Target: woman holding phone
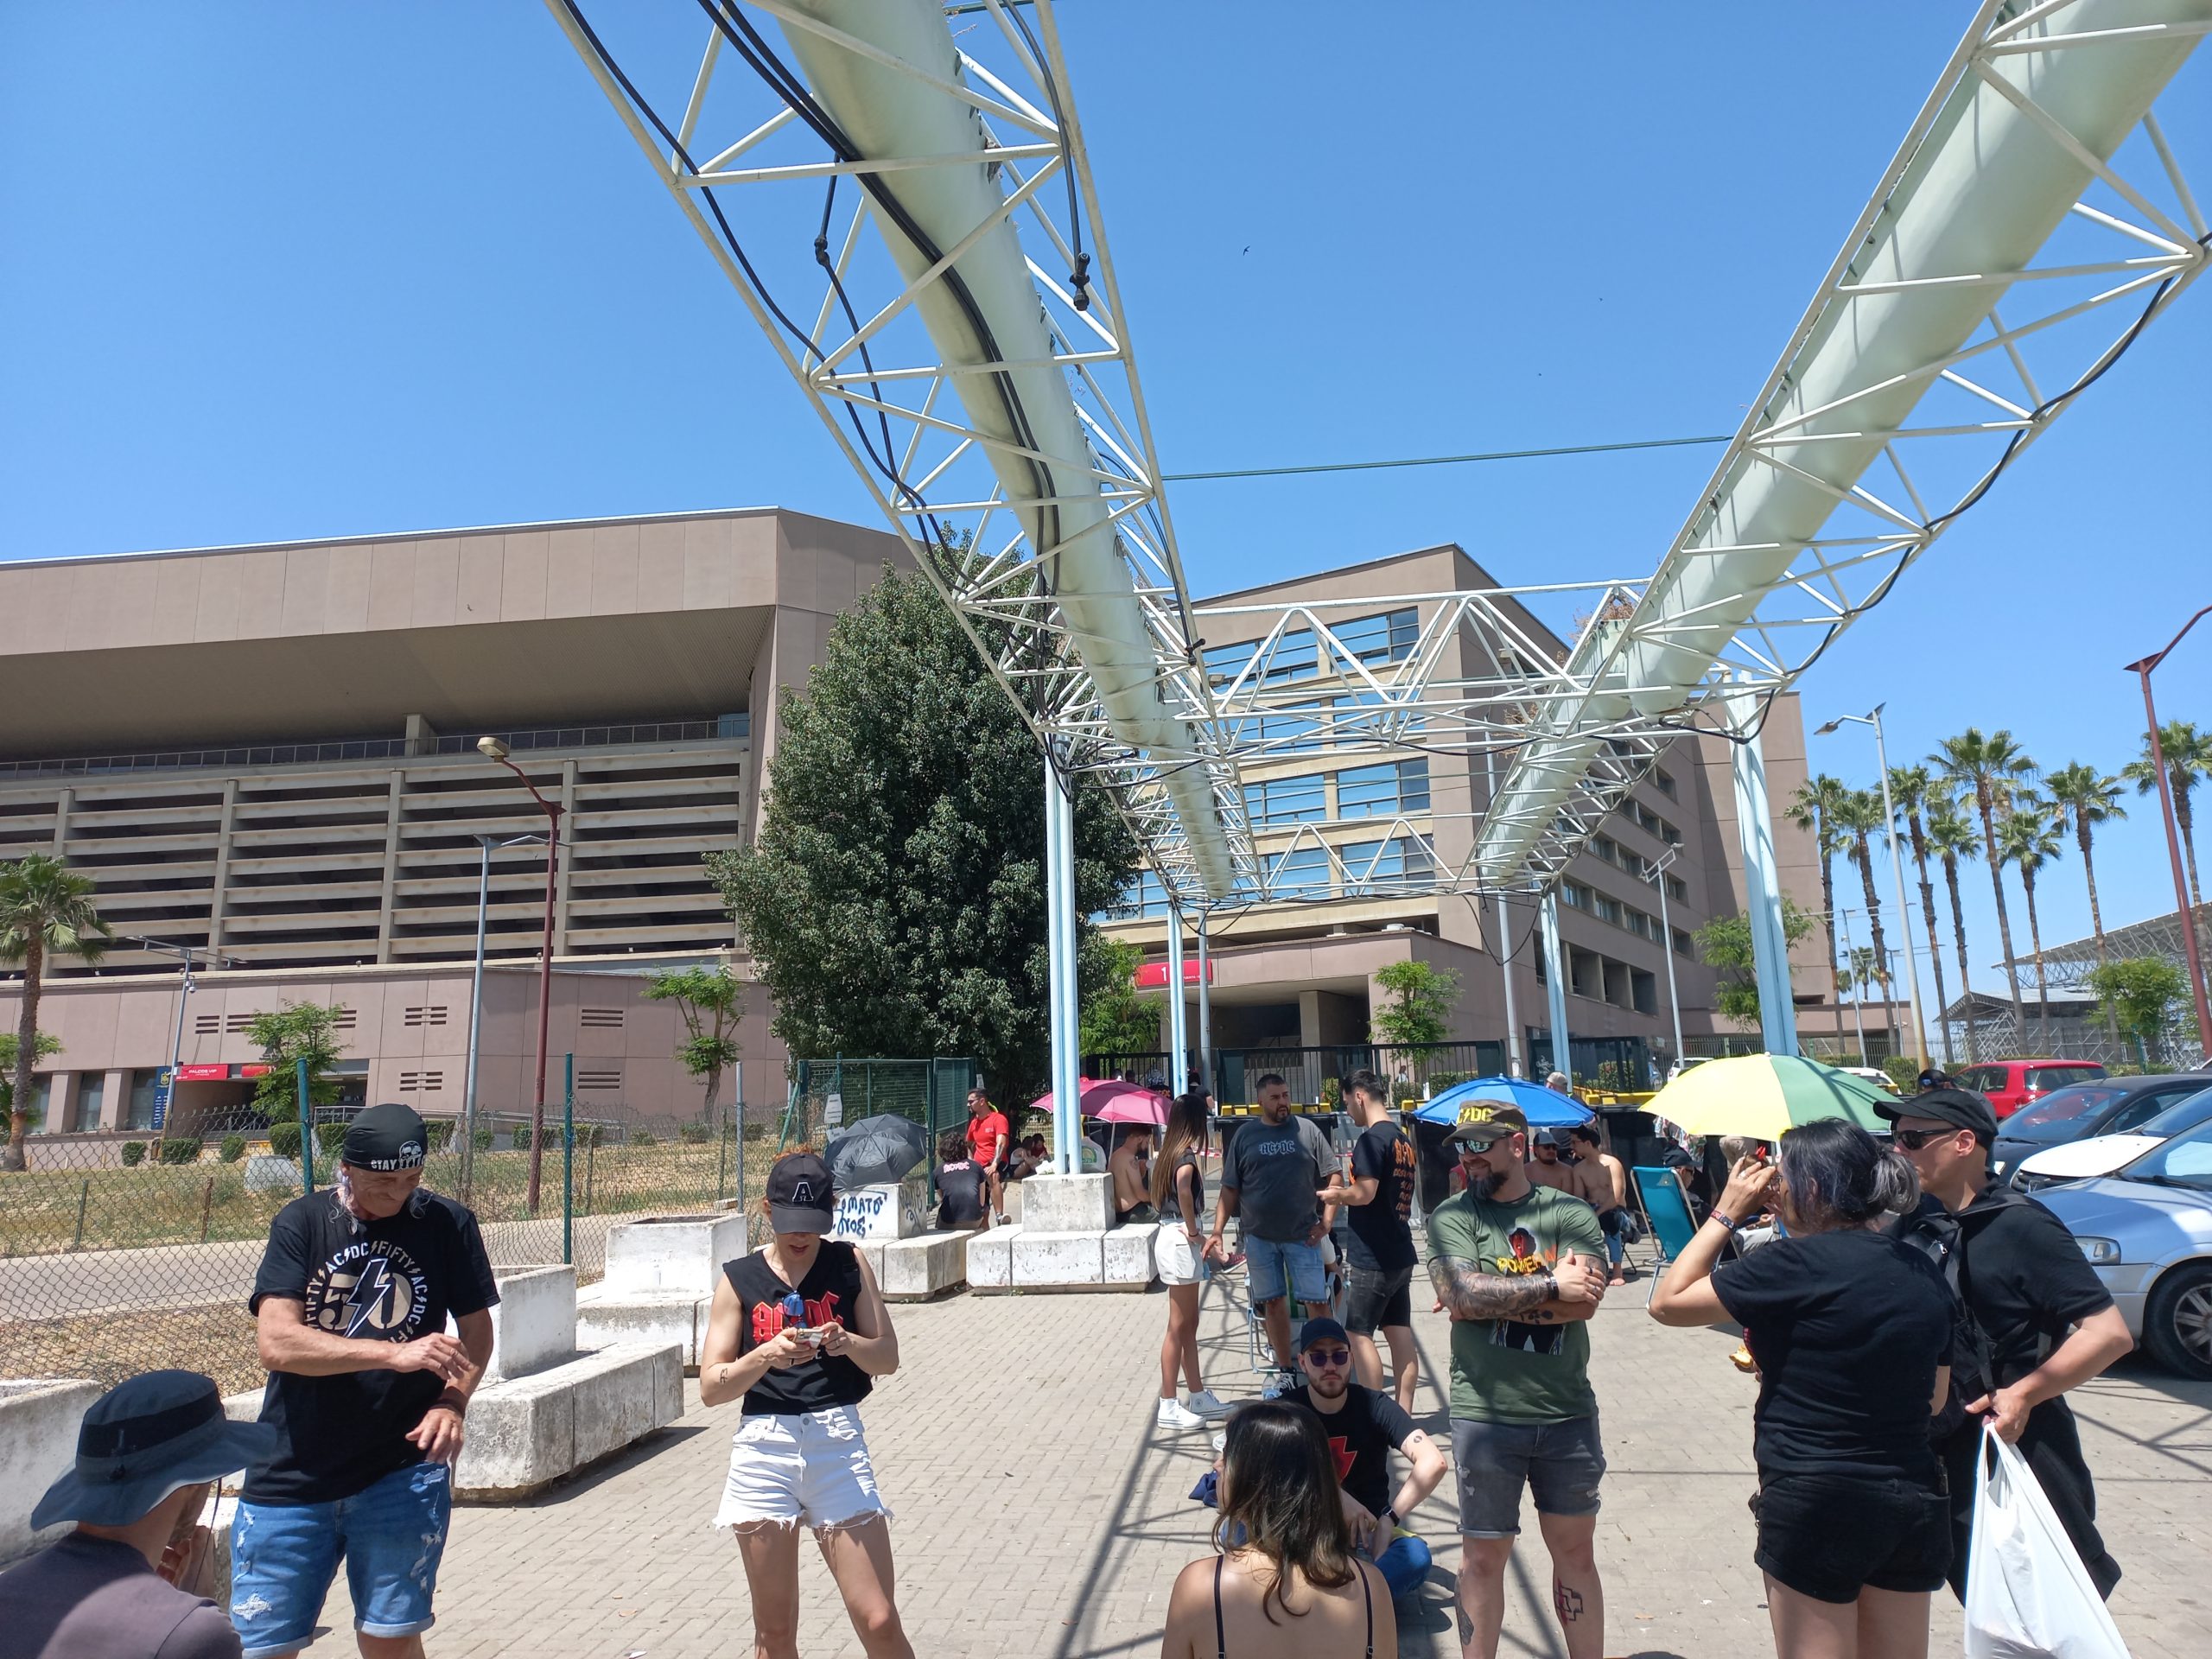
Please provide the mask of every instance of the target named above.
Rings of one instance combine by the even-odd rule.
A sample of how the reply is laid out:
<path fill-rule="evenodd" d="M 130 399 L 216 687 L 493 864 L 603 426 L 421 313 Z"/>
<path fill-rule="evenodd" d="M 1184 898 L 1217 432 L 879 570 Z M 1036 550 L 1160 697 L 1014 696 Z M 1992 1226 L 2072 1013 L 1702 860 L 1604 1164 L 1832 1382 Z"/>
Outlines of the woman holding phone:
<path fill-rule="evenodd" d="M 810 1526 L 868 1659 L 912 1659 L 894 1601 L 887 1510 L 879 1492 L 857 1407 L 876 1378 L 895 1371 L 899 1357 L 895 1334 L 868 1263 L 851 1243 L 823 1236 L 833 1229 L 830 1173 L 819 1155 L 804 1150 L 779 1158 L 768 1174 L 763 1206 L 772 1233 L 762 1248 L 724 1266 L 700 1353 L 701 1399 L 710 1406 L 742 1399 L 742 1417 L 715 1525 L 734 1529 L 748 1581 L 759 1659 L 798 1659 L 798 1526 Z"/>
<path fill-rule="evenodd" d="M 1197 1335 L 1203 1282 L 1208 1275 L 1206 1191 L 1199 1160 L 1207 1146 L 1206 1097 L 1190 1092 L 1172 1102 L 1150 1178 L 1150 1195 L 1160 1223 L 1156 1248 L 1157 1273 L 1167 1292 L 1166 1327 L 1160 1351 L 1160 1392 L 1156 1417 L 1157 1427 L 1188 1430 L 1226 1414 L 1230 1408 L 1203 1385 Z M 1179 1373 L 1190 1391 L 1179 1402 L 1176 1389 Z"/>

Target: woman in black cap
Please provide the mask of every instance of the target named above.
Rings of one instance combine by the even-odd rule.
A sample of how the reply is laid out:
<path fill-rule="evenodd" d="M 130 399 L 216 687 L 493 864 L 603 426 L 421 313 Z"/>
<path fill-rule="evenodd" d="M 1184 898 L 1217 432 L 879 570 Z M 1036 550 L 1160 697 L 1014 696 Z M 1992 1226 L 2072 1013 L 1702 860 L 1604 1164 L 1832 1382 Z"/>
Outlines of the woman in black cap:
<path fill-rule="evenodd" d="M 887 1510 L 879 1492 L 857 1407 L 878 1377 L 895 1371 L 899 1357 L 895 1334 L 868 1260 L 849 1242 L 832 1238 L 832 1182 L 825 1161 L 807 1149 L 779 1158 L 768 1174 L 763 1206 L 772 1233 L 760 1249 L 724 1266 L 700 1355 L 701 1400 L 709 1406 L 741 1398 L 743 1414 L 715 1525 L 734 1529 L 747 1577 L 757 1649 L 771 1659 L 796 1659 L 798 1646 L 798 1527 L 810 1526 L 868 1659 L 912 1659 L 895 1605 Z"/>
<path fill-rule="evenodd" d="M 130 1378 L 92 1403 L 80 1424 L 75 1465 L 47 1491 L 30 1516 L 35 1529 L 73 1521 L 73 1532 L 0 1576 L 0 1655 L 162 1656 L 162 1659 L 238 1659 L 241 1643 L 226 1615 L 207 1599 L 169 1583 L 178 1565 L 170 1547 L 181 1524 L 199 1512 L 214 1481 L 275 1455 L 279 1438 L 273 1427 L 227 1421 L 215 1382 L 194 1372 L 163 1370 Z"/>

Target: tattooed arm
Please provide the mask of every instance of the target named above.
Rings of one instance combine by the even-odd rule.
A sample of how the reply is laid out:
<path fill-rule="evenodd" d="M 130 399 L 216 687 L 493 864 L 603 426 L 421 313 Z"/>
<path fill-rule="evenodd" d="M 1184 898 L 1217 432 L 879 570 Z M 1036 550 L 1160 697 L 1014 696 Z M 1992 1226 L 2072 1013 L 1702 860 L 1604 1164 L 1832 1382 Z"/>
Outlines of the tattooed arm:
<path fill-rule="evenodd" d="M 1586 1319 L 1593 1315 L 1605 1290 L 1605 1276 L 1571 1250 L 1562 1256 L 1557 1268 L 1527 1275 L 1481 1273 L 1474 1263 L 1457 1257 L 1433 1256 L 1428 1267 L 1439 1298 L 1453 1320 L 1510 1319 L 1535 1323 L 1567 1322 Z"/>

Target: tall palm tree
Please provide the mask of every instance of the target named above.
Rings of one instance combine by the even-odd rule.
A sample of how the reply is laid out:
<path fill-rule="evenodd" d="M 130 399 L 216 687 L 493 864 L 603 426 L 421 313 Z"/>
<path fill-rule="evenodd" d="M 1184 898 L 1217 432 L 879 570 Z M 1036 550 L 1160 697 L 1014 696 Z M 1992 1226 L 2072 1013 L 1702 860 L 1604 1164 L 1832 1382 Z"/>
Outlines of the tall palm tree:
<path fill-rule="evenodd" d="M 0 866 L 0 963 L 22 963 L 23 980 L 13 1082 L 15 1106 L 4 1149 L 0 1152 L 0 1170 L 20 1171 L 27 1167 L 26 1147 L 33 1069 L 39 1052 L 37 1019 L 42 978 L 49 957 L 70 954 L 88 963 L 99 962 L 112 931 L 96 912 L 93 880 L 70 871 L 61 860 L 41 854 Z"/>
<path fill-rule="evenodd" d="M 1999 847 L 2003 856 L 2018 868 L 2022 881 L 2031 930 L 2031 947 L 2035 954 L 2040 1009 L 2040 1030 L 2044 1052 L 2051 1052 L 2051 1045 L 2045 970 L 2042 958 L 2036 898 L 2036 878 L 2041 869 L 2061 856 L 2062 831 L 2049 803 L 2035 796 L 2016 797 L 2014 810 L 1999 831 Z"/>
<path fill-rule="evenodd" d="M 1834 814 L 1834 823 L 1847 839 L 1850 861 L 1859 870 L 1869 921 L 1872 946 L 1872 978 L 1886 987 L 1889 980 L 1889 962 L 1874 874 L 1870 836 L 1885 824 L 1880 794 L 1873 790 L 1848 791 Z M 1863 987 L 1869 976 L 1863 970 L 1856 975 Z"/>
<path fill-rule="evenodd" d="M 1933 887 L 1929 871 L 1929 848 L 1923 816 L 1933 796 L 1932 779 L 1924 766 L 1891 767 L 1889 779 L 1892 802 L 1909 830 L 1916 869 L 1936 993 L 1937 1020 L 1947 1070 L 1955 1064 L 1950 1027 L 1942 1013 L 1948 1004 L 1937 931 L 1937 918 Z M 1902 918 L 1899 923 L 1909 930 L 1909 921 Z"/>
<path fill-rule="evenodd" d="M 1820 856 L 1824 925 L 1826 930 L 1839 1045 L 1842 1036 L 1842 976 L 1838 969 L 1838 946 L 1833 872 L 1834 858 L 1844 849 L 1845 842 L 1835 820 L 1836 812 L 1852 792 L 1839 779 L 1819 773 L 1801 785 L 1785 809 L 1787 817 L 1798 828 L 1813 832 Z"/>
<path fill-rule="evenodd" d="M 2100 966 L 2107 959 L 2092 855 L 2093 832 L 2098 823 L 2126 818 L 2126 810 L 2120 804 L 2123 786 L 2120 779 L 2106 775 L 2087 763 L 2075 762 L 2046 775 L 2044 782 L 2057 828 L 2072 830 L 2081 853 Z"/>
<path fill-rule="evenodd" d="M 2192 910 L 2203 903 L 2194 848 L 2192 794 L 2196 785 L 2212 779 L 2212 733 L 2200 733 L 2193 722 L 2176 721 L 2160 726 L 2158 736 L 2172 801 L 2175 823 L 2182 842 Z M 2124 767 L 2124 775 L 2136 783 L 2139 794 L 2155 795 L 2158 787 L 2148 733 L 2145 734 L 2140 758 Z"/>
<path fill-rule="evenodd" d="M 1929 760 L 1961 793 L 1971 792 L 1982 830 L 1983 849 L 1990 868 L 2001 944 L 2015 1019 L 2015 1032 L 2024 1038 L 2026 1024 L 2011 936 L 2002 877 L 2003 865 L 1996 843 L 1996 822 L 2000 814 L 2009 813 L 2013 798 L 2036 779 L 2036 766 L 2005 729 L 1986 734 L 1971 726 L 1961 735 L 1943 741 Z"/>
<path fill-rule="evenodd" d="M 1929 847 L 1936 854 L 1945 875 L 1961 980 L 1961 996 L 1968 1007 L 1964 1034 L 1967 1060 L 1970 1065 L 1976 1060 L 1975 1025 L 1972 1011 L 1969 961 L 1959 881 L 1959 864 L 1980 855 L 1980 844 L 1970 825 L 1958 814 L 1955 803 L 1942 798 L 1932 804 L 1926 830 Z"/>

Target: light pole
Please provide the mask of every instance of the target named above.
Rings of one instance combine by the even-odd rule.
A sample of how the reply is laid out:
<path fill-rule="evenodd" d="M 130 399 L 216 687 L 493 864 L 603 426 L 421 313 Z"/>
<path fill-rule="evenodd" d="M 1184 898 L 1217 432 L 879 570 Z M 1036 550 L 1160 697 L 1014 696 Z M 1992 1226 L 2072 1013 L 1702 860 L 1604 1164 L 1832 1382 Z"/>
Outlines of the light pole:
<path fill-rule="evenodd" d="M 2212 1058 L 2212 1007 L 2209 1007 L 2207 987 L 2196 930 L 2196 918 L 2190 901 L 2170 783 L 2164 758 L 2151 681 L 2152 674 L 2198 621 L 2212 613 L 2212 605 L 2197 611 L 2164 649 L 2126 667 L 2139 676 L 2148 722 L 2152 756 L 2169 849 L 2188 973 L 2197 1019 L 2201 1051 Z"/>
<path fill-rule="evenodd" d="M 545 799 L 522 769 L 511 760 L 509 746 L 493 736 L 485 736 L 476 744 L 480 753 L 513 773 L 548 818 L 545 901 L 540 976 L 538 1023 L 526 1206 L 533 1218 L 538 1211 L 541 1191 L 543 1136 L 550 1024 L 550 970 L 552 962 L 561 807 Z"/>
<path fill-rule="evenodd" d="M 468 1203 L 472 1193 L 480 1025 L 481 988 L 486 955 L 490 856 L 493 850 L 546 839 L 542 832 L 503 838 L 477 834 L 481 855 L 479 902 L 469 1020 L 469 1037 L 463 1109 L 461 1182 L 462 1202 Z"/>
<path fill-rule="evenodd" d="M 1866 1065 L 1866 1037 L 1863 1019 L 1863 988 L 1853 968 L 1854 954 L 1850 936 L 1847 909 L 1840 909 L 1835 912 L 1841 927 L 1845 973 L 1852 981 L 1853 1020 L 1859 1044 L 1859 1064 Z"/>
<path fill-rule="evenodd" d="M 1889 780 L 1882 713 L 1885 704 L 1878 704 L 1866 715 L 1843 715 L 1816 729 L 1816 735 L 1832 734 L 1846 723 L 1869 724 L 1874 730 L 1899 927 L 1909 946 L 1910 922 L 1906 903 L 1901 851 Z M 1916 1058 L 1923 1065 L 1929 1060 L 1922 1013 L 1916 957 L 1910 948 L 1904 951 L 1912 1031 Z"/>
<path fill-rule="evenodd" d="M 1682 1058 L 1683 1042 L 1664 872 L 1679 858 L 1680 846 L 1671 846 L 1656 861 L 1646 861 L 1645 873 L 1656 890 L 1660 906 L 1661 944 L 1666 964 L 1674 1044 L 1674 1063 L 1679 1065 Z"/>
<path fill-rule="evenodd" d="M 200 948 L 139 938 L 130 938 L 130 941 L 148 949 L 179 957 L 182 969 L 165 1095 L 158 1095 L 153 1129 L 164 1129 L 168 1109 L 174 1106 L 177 1071 L 181 1064 L 181 1039 L 189 996 L 195 986 L 194 969 Z M 209 949 L 206 951 L 211 969 L 232 960 Z"/>

